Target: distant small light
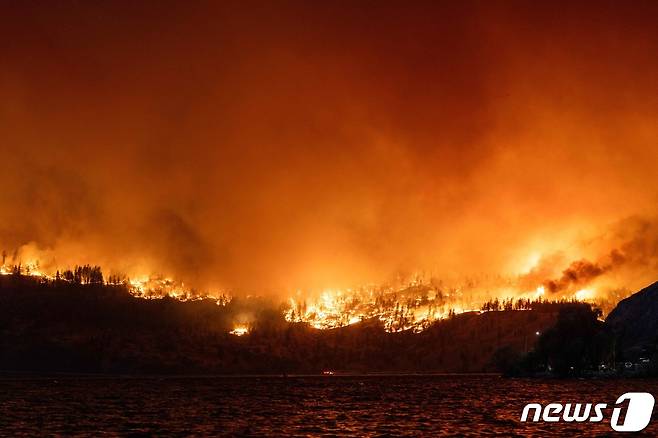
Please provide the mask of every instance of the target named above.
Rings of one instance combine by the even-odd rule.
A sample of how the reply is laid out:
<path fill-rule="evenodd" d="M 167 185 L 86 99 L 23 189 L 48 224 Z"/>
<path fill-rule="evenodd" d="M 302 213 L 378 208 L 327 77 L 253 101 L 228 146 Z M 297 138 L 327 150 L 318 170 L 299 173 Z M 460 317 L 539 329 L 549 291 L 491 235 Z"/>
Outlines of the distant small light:
<path fill-rule="evenodd" d="M 540 334 L 539 330 L 538 332 L 537 330 L 536 335 L 539 336 Z"/>

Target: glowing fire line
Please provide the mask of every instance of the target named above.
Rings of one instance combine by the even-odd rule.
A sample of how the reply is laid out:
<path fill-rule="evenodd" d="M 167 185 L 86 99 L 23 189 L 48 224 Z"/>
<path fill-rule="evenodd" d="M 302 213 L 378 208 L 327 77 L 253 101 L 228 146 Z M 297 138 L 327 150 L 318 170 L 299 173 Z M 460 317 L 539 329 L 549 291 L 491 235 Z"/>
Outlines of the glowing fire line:
<path fill-rule="evenodd" d="M 298 292 L 296 297 L 289 299 L 283 315 L 286 321 L 293 323 L 307 323 L 314 328 L 323 330 L 344 327 L 368 320 L 380 320 L 388 332 L 397 332 L 411 330 L 418 333 L 435 322 L 459 314 L 470 312 L 481 312 L 495 309 L 480 307 L 479 302 L 469 302 L 460 289 L 452 289 L 444 292 L 437 287 L 417 280 L 396 288 L 389 286 L 372 286 L 355 289 L 337 290 L 325 290 L 313 300 L 312 295 Z M 232 299 L 228 293 L 199 293 L 185 287 L 185 284 L 163 276 L 141 276 L 130 279 L 126 279 L 121 282 L 134 297 L 142 299 L 160 299 L 168 297 L 181 301 L 190 301 L 212 299 L 219 305 L 227 305 Z M 39 267 L 38 261 L 17 266 L 0 265 L 0 275 L 5 276 L 18 274 L 48 281 L 69 281 L 58 273 L 54 275 L 44 273 Z M 596 294 L 592 288 L 579 290 L 572 295 L 570 299 L 593 302 Z M 545 286 L 539 286 L 535 291 L 523 294 L 515 294 L 516 299 L 541 300 L 545 294 Z M 251 332 L 247 324 L 236 324 L 229 334 L 242 336 Z"/>

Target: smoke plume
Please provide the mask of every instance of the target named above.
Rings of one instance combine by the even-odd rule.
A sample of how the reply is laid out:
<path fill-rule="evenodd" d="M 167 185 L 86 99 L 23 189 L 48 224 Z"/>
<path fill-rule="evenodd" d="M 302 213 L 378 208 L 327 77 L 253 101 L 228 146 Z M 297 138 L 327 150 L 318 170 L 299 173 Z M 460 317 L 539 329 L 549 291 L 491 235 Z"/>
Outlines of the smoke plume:
<path fill-rule="evenodd" d="M 657 224 L 649 219 L 634 219 L 618 226 L 609 226 L 625 218 L 650 218 L 658 215 L 658 140 L 657 115 L 658 35 L 656 2 L 620 2 L 544 4 L 484 2 L 381 4 L 283 2 L 250 6 L 225 2 L 163 3 L 64 2 L 4 4 L 0 27 L 0 248 L 23 259 L 38 258 L 43 267 L 57 268 L 88 263 L 133 276 L 161 272 L 199 287 L 222 287 L 273 293 L 301 288 L 345 287 L 423 272 L 438 278 L 464 278 L 474 274 L 522 276 L 533 289 L 545 283 L 552 292 L 604 281 L 628 286 L 656 277 Z"/>

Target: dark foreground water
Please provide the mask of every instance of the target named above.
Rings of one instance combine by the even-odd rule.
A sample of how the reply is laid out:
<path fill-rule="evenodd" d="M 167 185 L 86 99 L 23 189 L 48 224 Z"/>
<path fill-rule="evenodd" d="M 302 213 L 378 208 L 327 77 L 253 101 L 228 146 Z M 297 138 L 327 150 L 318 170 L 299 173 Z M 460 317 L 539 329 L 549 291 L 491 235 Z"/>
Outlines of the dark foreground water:
<path fill-rule="evenodd" d="M 551 381 L 506 379 L 490 376 L 330 376 L 320 377 L 96 378 L 79 378 L 65 377 L 34 379 L 0 378 L 0 432 L 3 436 L 40 435 L 85 435 L 89 436 L 138 435 L 220 435 L 330 436 L 341 435 L 369 436 L 390 435 L 440 436 L 487 435 L 514 436 L 599 436 L 611 434 L 609 409 L 602 423 L 521 423 L 519 419 L 524 405 L 530 402 L 604 402 L 611 406 L 621 394 L 632 391 L 658 393 L 658 381 L 624 380 Z M 654 408 L 654 418 L 643 434 L 647 436 L 658 436 L 658 419 Z"/>

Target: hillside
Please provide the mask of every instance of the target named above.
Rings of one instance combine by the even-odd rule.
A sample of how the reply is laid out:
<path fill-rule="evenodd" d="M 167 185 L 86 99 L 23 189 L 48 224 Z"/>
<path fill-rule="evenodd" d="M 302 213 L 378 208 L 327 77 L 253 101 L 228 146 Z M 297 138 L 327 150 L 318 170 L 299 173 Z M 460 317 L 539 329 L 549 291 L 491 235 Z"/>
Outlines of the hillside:
<path fill-rule="evenodd" d="M 473 372 L 496 371 L 498 363 L 513 360 L 531 349 L 539 334 L 554 324 L 560 306 L 546 305 L 535 310 L 500 311 L 461 314 L 438 322 L 423 332 L 387 333 L 379 321 L 370 320 L 335 330 L 317 330 L 304 323 L 287 323 L 275 303 L 262 299 L 234 300 L 223 306 L 211 300 L 183 302 L 168 298 L 151 300 L 135 298 L 123 287 L 106 285 L 44 284 L 26 278 L 0 277 L 0 371 L 120 373 L 314 373 L 330 370 L 353 372 Z M 254 318 L 250 332 L 242 337 L 229 334 L 237 318 L 247 314 Z"/>
<path fill-rule="evenodd" d="M 625 360 L 637 360 L 642 357 L 649 358 L 655 355 L 658 338 L 658 282 L 657 282 L 619 302 L 615 309 L 610 313 L 606 320 L 616 333 L 618 341 L 618 349 L 623 355 Z"/>

